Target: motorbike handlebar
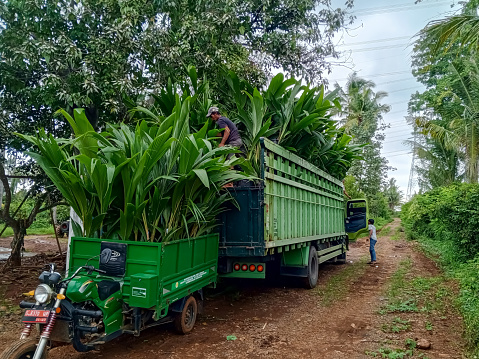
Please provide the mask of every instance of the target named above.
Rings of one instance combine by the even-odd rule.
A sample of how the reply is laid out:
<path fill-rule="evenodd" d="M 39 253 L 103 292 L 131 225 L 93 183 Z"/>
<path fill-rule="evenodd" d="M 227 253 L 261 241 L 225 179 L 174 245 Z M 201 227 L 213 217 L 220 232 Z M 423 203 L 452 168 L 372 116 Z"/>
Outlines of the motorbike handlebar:
<path fill-rule="evenodd" d="M 93 266 L 83 266 L 82 268 L 86 269 L 87 271 L 96 272 L 103 274 L 106 274 L 106 271 L 98 269 Z"/>

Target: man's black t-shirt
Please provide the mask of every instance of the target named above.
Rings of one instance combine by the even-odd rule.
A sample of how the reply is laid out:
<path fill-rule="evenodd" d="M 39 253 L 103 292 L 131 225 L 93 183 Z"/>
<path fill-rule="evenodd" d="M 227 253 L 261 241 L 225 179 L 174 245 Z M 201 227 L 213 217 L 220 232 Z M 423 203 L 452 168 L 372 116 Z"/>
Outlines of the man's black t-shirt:
<path fill-rule="evenodd" d="M 226 126 L 230 129 L 230 134 L 228 138 L 225 143 L 226 145 L 231 144 L 238 146 L 240 141 L 241 143 L 241 138 L 238 130 L 235 124 L 229 119 L 223 116 L 222 116 L 217 120 L 217 124 L 220 129 L 222 129 L 226 127 Z"/>

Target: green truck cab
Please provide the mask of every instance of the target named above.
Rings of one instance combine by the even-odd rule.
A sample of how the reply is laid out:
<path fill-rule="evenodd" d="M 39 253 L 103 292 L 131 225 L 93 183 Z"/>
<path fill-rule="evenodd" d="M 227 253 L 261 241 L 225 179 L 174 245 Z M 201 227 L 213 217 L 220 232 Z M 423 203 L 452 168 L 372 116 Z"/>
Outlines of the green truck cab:
<path fill-rule="evenodd" d="M 367 205 L 365 199 L 354 199 L 345 204 L 342 183 L 293 153 L 266 139 L 262 139 L 260 157 L 261 169 L 260 180 L 232 188 L 230 192 L 235 200 L 222 215 L 220 228 L 219 267 L 220 275 L 224 277 L 249 278 L 265 278 L 267 271 L 279 269 L 279 275 L 299 277 L 309 289 L 316 286 L 319 264 L 326 261 L 345 262 L 349 241 L 354 239 L 367 228 Z"/>

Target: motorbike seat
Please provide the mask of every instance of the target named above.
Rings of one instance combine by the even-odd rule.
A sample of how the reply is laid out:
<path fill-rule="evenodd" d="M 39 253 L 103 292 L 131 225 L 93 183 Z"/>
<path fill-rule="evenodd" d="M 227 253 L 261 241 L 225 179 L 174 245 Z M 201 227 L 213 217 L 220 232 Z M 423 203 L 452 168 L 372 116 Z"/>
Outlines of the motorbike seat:
<path fill-rule="evenodd" d="M 103 280 L 98 283 L 98 291 L 99 297 L 102 301 L 106 299 L 116 292 L 120 290 L 120 283 L 115 281 L 109 280 Z"/>

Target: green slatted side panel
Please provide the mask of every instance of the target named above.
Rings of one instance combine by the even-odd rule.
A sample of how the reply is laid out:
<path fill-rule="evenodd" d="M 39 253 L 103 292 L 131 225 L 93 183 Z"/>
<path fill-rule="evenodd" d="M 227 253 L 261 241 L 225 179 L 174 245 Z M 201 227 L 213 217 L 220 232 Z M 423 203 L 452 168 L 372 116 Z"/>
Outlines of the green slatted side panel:
<path fill-rule="evenodd" d="M 284 239 L 293 239 L 307 237 L 344 234 L 344 212 L 343 193 L 341 182 L 303 160 L 290 152 L 271 142 L 265 140 L 264 147 L 265 211 L 265 241 L 280 241 Z"/>

